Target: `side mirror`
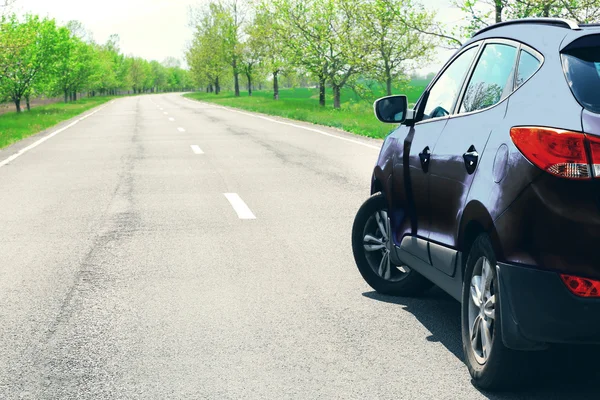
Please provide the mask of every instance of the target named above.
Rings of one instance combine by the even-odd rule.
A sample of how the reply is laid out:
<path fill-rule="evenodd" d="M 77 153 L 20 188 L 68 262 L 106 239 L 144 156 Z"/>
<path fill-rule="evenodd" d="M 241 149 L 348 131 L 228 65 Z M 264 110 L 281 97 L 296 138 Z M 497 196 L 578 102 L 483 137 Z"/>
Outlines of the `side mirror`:
<path fill-rule="evenodd" d="M 409 113 L 407 97 L 404 95 L 396 95 L 382 98 L 375 101 L 374 106 L 375 115 L 379 121 L 386 123 L 402 123 L 406 121 Z"/>

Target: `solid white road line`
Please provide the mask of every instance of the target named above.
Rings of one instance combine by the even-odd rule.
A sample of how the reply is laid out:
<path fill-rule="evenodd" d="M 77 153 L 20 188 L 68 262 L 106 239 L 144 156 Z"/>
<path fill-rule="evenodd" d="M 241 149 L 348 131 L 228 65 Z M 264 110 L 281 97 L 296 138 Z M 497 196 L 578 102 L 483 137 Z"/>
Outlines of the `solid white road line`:
<path fill-rule="evenodd" d="M 197 145 L 191 145 L 191 147 L 192 151 L 196 154 L 204 154 L 204 153 L 201 148 Z"/>
<path fill-rule="evenodd" d="M 173 122 L 174 120 L 175 122 L 175 118 L 171 117 L 170 116 L 169 121 Z"/>
<path fill-rule="evenodd" d="M 277 120 L 267 117 L 261 115 L 253 114 L 237 110 L 237 109 L 220 106 L 209 104 L 203 102 L 200 104 L 206 105 L 211 108 L 216 108 L 234 112 L 244 115 L 248 116 L 262 119 L 271 122 L 305 130 L 318 133 L 326 136 L 349 142 L 357 144 L 366 147 L 379 151 L 381 148 L 381 146 L 377 146 L 366 143 L 356 140 L 325 132 L 321 130 L 308 127 L 292 123 Z M 197 104 L 201 102 L 188 99 L 189 98 L 181 97 L 190 102 Z"/>
<path fill-rule="evenodd" d="M 115 102 L 115 99 L 113 101 L 86 115 L 59 129 L 39 140 L 24 148 L 20 150 L 16 153 L 4 160 L 0 162 L 0 167 L 4 166 L 11 162 L 25 153 L 41 144 L 52 137 L 72 127 L 78 123 L 95 114 L 103 109 L 109 105 Z"/>
<path fill-rule="evenodd" d="M 168 112 L 164 112 L 164 115 L 168 115 Z"/>
<path fill-rule="evenodd" d="M 179 127 L 177 128 L 179 132 L 185 132 L 185 129 L 181 127 Z"/>
<path fill-rule="evenodd" d="M 224 195 L 230 203 L 240 219 L 256 219 L 255 215 L 252 212 L 246 204 L 237 193 L 224 193 Z"/>

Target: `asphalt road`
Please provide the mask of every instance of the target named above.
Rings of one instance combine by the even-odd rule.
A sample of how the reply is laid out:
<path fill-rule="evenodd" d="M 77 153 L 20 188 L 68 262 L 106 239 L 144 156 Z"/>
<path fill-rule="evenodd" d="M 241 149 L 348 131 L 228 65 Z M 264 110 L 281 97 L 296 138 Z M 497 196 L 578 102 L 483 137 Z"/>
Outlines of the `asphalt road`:
<path fill-rule="evenodd" d="M 462 360 L 458 303 L 435 288 L 419 300 L 376 295 L 363 281 L 355 267 L 350 246 L 350 231 L 355 212 L 369 194 L 369 179 L 381 142 L 299 123 L 294 126 L 279 120 L 218 108 L 171 94 L 125 98 L 114 102 L 0 166 L 0 388 L 1 399 L 242 399 L 503 399 L 598 398 L 597 380 L 583 380 L 558 358 L 549 362 L 557 366 L 525 392 L 493 396 L 474 389 Z M 0 162 L 45 136 L 37 136 L 0 152 Z"/>

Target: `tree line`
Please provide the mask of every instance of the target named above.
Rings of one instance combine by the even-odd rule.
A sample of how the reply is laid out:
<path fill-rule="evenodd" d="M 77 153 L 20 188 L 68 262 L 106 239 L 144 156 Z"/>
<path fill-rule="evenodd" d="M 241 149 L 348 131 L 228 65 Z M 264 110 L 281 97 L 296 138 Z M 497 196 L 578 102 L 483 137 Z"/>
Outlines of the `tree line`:
<path fill-rule="evenodd" d="M 240 80 L 244 81 L 250 96 L 256 82 L 271 84 L 275 101 L 279 99 L 279 82 L 281 75 L 298 76 L 315 83 L 319 90 L 319 104 L 324 107 L 326 102 L 326 88 L 330 87 L 333 93 L 334 108 L 340 108 L 342 87 L 364 90 L 363 82 L 379 82 L 388 94 L 392 94 L 394 86 L 407 81 L 410 72 L 428 64 L 438 47 L 457 48 L 476 31 L 487 25 L 509 19 L 532 17 L 561 17 L 583 22 L 592 22 L 600 17 L 600 2 L 596 0 L 452 0 L 448 7 L 456 7 L 463 11 L 467 23 L 458 27 L 441 25 L 436 19 L 436 12 L 428 10 L 414 0 L 213 0 L 193 11 L 192 20 L 195 35 L 186 55 L 192 78 L 198 86 L 218 95 L 224 85 L 233 89 L 235 96 L 240 96 Z"/>
<path fill-rule="evenodd" d="M 188 71 L 181 68 L 177 59 L 168 59 L 161 63 L 123 54 L 120 49 L 118 35 L 113 35 L 103 44 L 94 43 L 89 34 L 79 22 L 73 21 L 61 27 L 52 19 L 31 15 L 20 18 L 13 14 L 3 16 L 0 20 L 0 101 L 12 101 L 15 105 L 17 113 L 22 111 L 24 100 L 26 108 L 30 110 L 30 99 L 42 96 L 52 97 L 63 96 L 65 102 L 76 100 L 78 93 L 86 93 L 90 96 L 101 95 L 114 95 L 124 91 L 136 93 L 140 93 L 189 90 L 193 86 Z"/>
<path fill-rule="evenodd" d="M 355 87 L 363 80 L 380 81 L 390 95 L 394 84 L 407 78 L 407 71 L 428 62 L 435 49 L 435 41 L 427 38 L 414 27 L 426 32 L 434 22 L 432 14 L 410 0 L 277 0 L 258 2 L 239 0 L 215 0 L 196 10 L 193 19 L 195 31 L 193 42 L 185 55 L 194 80 L 208 91 L 218 94 L 224 81 L 230 81 L 236 96 L 240 95 L 240 78 L 244 79 L 251 96 L 253 82 L 267 80 L 272 83 L 274 100 L 279 99 L 279 79 L 282 74 L 295 74 L 309 77 L 319 86 L 319 103 L 324 106 L 326 101 L 325 90 L 328 85 L 332 88 L 335 108 L 340 108 L 342 87 Z"/>

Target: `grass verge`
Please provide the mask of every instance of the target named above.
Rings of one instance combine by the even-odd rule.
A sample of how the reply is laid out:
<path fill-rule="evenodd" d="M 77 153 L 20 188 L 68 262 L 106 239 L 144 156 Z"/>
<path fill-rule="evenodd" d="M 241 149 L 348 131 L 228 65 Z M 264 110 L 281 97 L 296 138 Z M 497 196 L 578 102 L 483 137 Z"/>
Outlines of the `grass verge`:
<path fill-rule="evenodd" d="M 42 106 L 35 107 L 30 111 L 25 111 L 21 113 L 7 113 L 0 116 L 0 149 L 10 145 L 29 136 L 33 135 L 53 126 L 63 121 L 74 117 L 90 109 L 107 102 L 116 97 L 93 97 L 81 99 L 75 102 L 69 103 L 58 103 Z"/>
<path fill-rule="evenodd" d="M 326 108 L 318 105 L 318 89 L 306 88 L 280 89 L 280 100 L 275 102 L 272 98 L 272 91 L 268 90 L 254 91 L 253 96 L 249 97 L 247 92 L 242 93 L 240 97 L 235 97 L 232 92 L 223 92 L 218 95 L 200 92 L 185 94 L 189 98 L 271 115 L 333 127 L 364 136 L 375 138 L 384 138 L 395 126 L 378 122 L 373 113 L 372 102 L 375 98 L 367 99 L 362 99 L 349 90 L 342 92 L 342 108 L 338 110 L 332 108 L 333 101 L 332 94 L 328 92 Z M 428 82 L 414 81 L 409 85 L 394 92 L 408 95 L 409 103 L 415 103 Z M 383 95 L 376 92 L 375 96 Z"/>

